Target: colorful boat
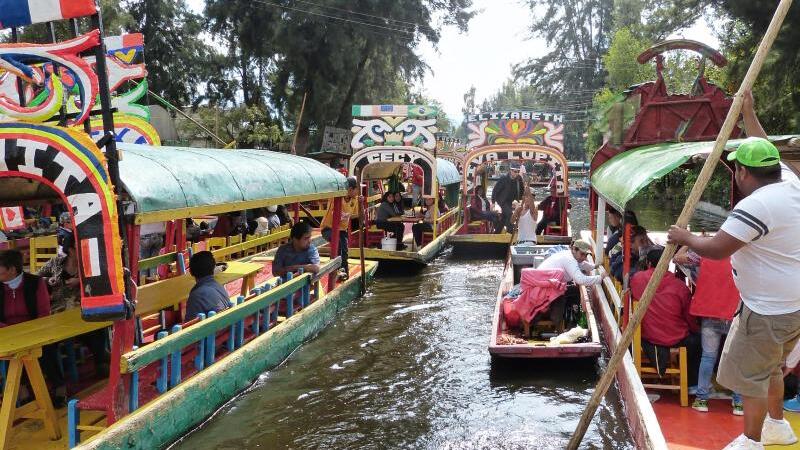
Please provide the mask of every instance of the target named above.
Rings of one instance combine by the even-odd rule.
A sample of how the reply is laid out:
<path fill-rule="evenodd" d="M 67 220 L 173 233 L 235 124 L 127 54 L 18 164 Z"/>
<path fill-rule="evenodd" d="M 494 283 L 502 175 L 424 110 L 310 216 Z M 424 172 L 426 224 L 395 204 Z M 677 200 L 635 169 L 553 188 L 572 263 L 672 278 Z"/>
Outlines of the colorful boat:
<path fill-rule="evenodd" d="M 493 315 L 489 351 L 493 358 L 597 358 L 602 350 L 600 335 L 592 305 L 584 287 L 580 286 L 581 308 L 587 320 L 588 335 L 579 342 L 565 343 L 551 342 L 550 337 L 556 338 L 561 330 L 548 334 L 543 333 L 535 338 L 525 335 L 522 328 L 518 326 L 511 327 L 506 322 L 504 306 L 505 298 L 514 286 L 520 283 L 521 268 L 534 267 L 545 258 L 552 245 L 514 245 L 507 261 L 498 293 L 497 300 Z M 531 330 L 534 334 L 538 330 Z"/>
<path fill-rule="evenodd" d="M 365 191 L 365 223 L 361 230 L 353 230 L 349 241 L 352 248 L 359 243 L 358 233 L 364 232 L 364 257 L 371 260 L 423 266 L 435 257 L 445 246 L 447 237 L 455 231 L 460 213 L 459 200 L 459 184 L 461 180 L 458 169 L 453 162 L 436 156 L 436 119 L 437 111 L 435 107 L 415 105 L 353 105 L 353 138 L 351 144 L 354 152 L 350 160 L 350 174 L 358 178 Z M 398 186 L 402 179 L 410 178 L 414 170 L 421 171 L 423 179 L 420 195 L 433 197 L 434 218 L 431 231 L 424 232 L 419 247 L 413 240 L 412 231 L 413 225 L 422 221 L 420 209 L 413 204 L 403 216 L 390 219 L 404 224 L 402 241 L 409 250 L 397 250 L 396 244 L 388 243 L 387 234 L 376 226 L 376 212 L 383 193 Z M 406 200 L 410 197 L 410 187 L 406 192 Z M 442 207 L 441 201 L 445 203 L 447 208 Z"/>
<path fill-rule="evenodd" d="M 458 228 L 447 240 L 457 248 L 465 248 L 472 252 L 482 248 L 506 250 L 515 238 L 507 232 L 495 234 L 490 232 L 488 221 L 470 219 L 469 208 L 475 186 L 484 186 L 488 195 L 489 179 L 488 166 L 495 166 L 499 163 L 515 162 L 534 168 L 538 165 L 548 166 L 549 180 L 548 185 L 553 184 L 561 206 L 562 215 L 560 224 L 548 227 L 539 239 L 540 243 L 555 243 L 570 242 L 571 236 L 567 212 L 569 201 L 569 187 L 568 164 L 563 152 L 563 119 L 561 115 L 526 111 L 485 113 L 468 116 L 469 141 L 467 147 L 468 152 L 464 159 L 461 206 L 464 213 Z"/>
<path fill-rule="evenodd" d="M 641 100 L 641 106 L 632 117 L 625 117 L 625 122 L 632 123 L 626 130 L 619 128 L 598 152 L 592 162 L 590 203 L 591 209 L 591 230 L 581 231 L 582 238 L 592 243 L 596 254 L 602 258 L 605 229 L 604 221 L 606 208 L 612 208 L 624 213 L 630 206 L 630 201 L 651 183 L 679 168 L 700 164 L 711 152 L 718 132 L 731 101 L 721 89 L 708 82 L 701 71 L 691 95 L 668 95 L 661 72 L 662 66 L 661 52 L 674 49 L 695 50 L 718 65 L 725 65 L 725 57 L 700 43 L 689 41 L 669 41 L 649 49 L 638 58 L 641 63 L 657 57 L 657 80 L 633 87 L 622 102 Z M 685 357 L 685 350 L 675 349 L 672 361 L 664 378 L 656 378 L 642 355 L 639 331 L 616 374 L 616 378 L 626 417 L 635 446 L 641 449 L 721 449 L 743 432 L 743 418 L 732 415 L 730 398 L 712 397 L 708 403 L 709 412 L 701 413 L 690 408 Z M 627 324 L 634 305 L 624 284 L 614 283 L 607 279 L 602 285 L 594 287 L 591 297 L 605 346 L 612 352 L 617 350 L 622 330 Z M 798 151 L 790 148 L 790 142 L 797 142 L 795 135 L 769 138 L 781 149 L 786 169 L 798 173 Z M 800 432 L 800 414 L 785 413 L 796 432 Z M 629 254 L 630 223 L 624 226 L 625 255 Z M 682 143 L 661 143 L 664 136 L 680 136 Z M 650 232 L 651 240 L 664 243 L 665 233 Z M 627 281 L 630 268 L 630 258 L 625 258 L 623 279 Z M 731 189 L 731 205 L 737 202 L 736 189 Z M 727 144 L 734 149 L 741 141 L 733 139 Z M 612 114 L 623 114 L 623 108 L 611 108 Z M 723 155 L 720 162 L 730 170 L 730 164 Z M 738 137 L 740 133 L 737 128 L 732 137 Z M 796 445 L 782 448 L 800 448 Z"/>
<path fill-rule="evenodd" d="M 54 113 L 58 117 L 65 96 L 52 95 L 56 107 L 44 112 L 37 106 L 24 106 L 29 91 L 48 99 L 48 88 L 57 91 L 59 74 L 51 74 L 44 84 L 34 80 L 43 63 L 69 68 L 80 110 L 62 117 L 73 128 L 11 121 L 0 124 L 0 198 L 4 205 L 58 203 L 72 213 L 79 260 L 80 307 L 0 328 L 0 385 L 4 386 L 0 414 L 0 449 L 131 448 L 163 448 L 187 432 L 252 383 L 261 373 L 281 363 L 293 350 L 324 328 L 348 302 L 357 297 L 377 269 L 377 263 L 347 264 L 338 258 L 323 260 L 319 274 L 299 273 L 279 279 L 271 274 L 271 257 L 264 251 L 287 239 L 288 230 L 248 239 L 230 236 L 215 249 L 207 239 L 202 246 L 188 245 L 185 232 L 186 218 L 215 216 L 274 205 L 323 200 L 339 203 L 345 194 L 345 176 L 310 159 L 264 151 L 156 147 L 115 142 L 110 88 L 113 71 L 106 71 L 107 55 L 103 50 L 99 13 L 93 0 L 73 0 L 68 8 L 51 10 L 38 3 L 0 11 L 2 26 L 28 26 L 32 17 L 50 21 L 70 18 L 78 31 L 80 16 L 89 16 L 92 30 L 68 42 L 55 44 L 3 44 L 0 53 L 14 60 L 19 73 L 11 72 L 1 81 L 22 87 L 0 107 L 6 119 L 23 116 L 28 120 L 49 121 Z M 187 271 L 190 254 L 206 248 L 227 265 L 214 276 L 232 297 L 232 308 L 192 318 L 183 317 L 185 301 L 194 283 Z M 44 346 L 56 346 L 67 355 L 60 363 L 67 379 L 68 407 L 55 409 L 38 361 Z M 139 262 L 140 227 L 165 221 L 172 252 Z M 110 328 L 110 374 L 89 374 L 102 364 L 82 350 L 75 337 Z M 103 115 L 102 151 L 81 126 L 95 113 Z M 139 278 L 139 271 L 163 268 L 163 279 L 153 282 Z M 350 271 L 350 279 L 341 283 L 335 273 L 343 263 Z M 80 56 L 90 52 L 97 70 Z M 24 372 L 32 389 L 21 389 Z M 94 99 L 99 97 L 99 109 L 93 110 Z"/>

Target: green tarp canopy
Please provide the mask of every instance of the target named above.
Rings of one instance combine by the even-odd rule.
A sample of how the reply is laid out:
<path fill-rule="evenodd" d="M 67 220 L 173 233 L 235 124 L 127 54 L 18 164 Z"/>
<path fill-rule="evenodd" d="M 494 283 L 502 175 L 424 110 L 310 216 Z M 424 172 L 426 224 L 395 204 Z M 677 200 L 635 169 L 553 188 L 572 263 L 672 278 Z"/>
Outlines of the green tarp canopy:
<path fill-rule="evenodd" d="M 698 155 L 709 155 L 713 149 L 714 142 L 710 141 L 702 142 L 669 143 L 646 146 L 626 151 L 615 156 L 594 171 L 591 176 L 591 187 L 614 208 L 623 212 L 627 203 L 636 196 L 639 192 L 650 184 L 684 164 L 692 157 Z M 726 147 L 732 149 L 738 146 L 743 140 L 729 140 Z M 787 140 L 791 136 L 776 136 L 769 139 L 774 142 Z"/>
<path fill-rule="evenodd" d="M 335 170 L 315 160 L 271 151 L 242 149 L 228 150 L 170 147 L 156 147 L 141 145 L 117 143 L 123 155 L 120 165 L 120 175 L 124 189 L 135 203 L 136 215 L 187 208 L 197 208 L 246 202 L 268 202 L 272 199 L 319 195 L 345 190 L 345 177 Z"/>
<path fill-rule="evenodd" d="M 455 164 L 450 161 L 441 158 L 437 158 L 436 162 L 437 168 L 437 179 L 440 186 L 445 186 L 461 182 L 461 176 Z"/>

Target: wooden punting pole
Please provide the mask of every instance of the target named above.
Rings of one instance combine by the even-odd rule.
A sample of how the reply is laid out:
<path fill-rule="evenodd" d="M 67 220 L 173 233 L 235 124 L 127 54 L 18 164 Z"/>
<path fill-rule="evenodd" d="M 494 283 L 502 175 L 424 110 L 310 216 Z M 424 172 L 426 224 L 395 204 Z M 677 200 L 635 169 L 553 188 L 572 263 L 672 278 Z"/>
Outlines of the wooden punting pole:
<path fill-rule="evenodd" d="M 686 227 L 702 194 L 711 178 L 729 137 L 735 126 L 741 111 L 744 91 L 751 89 L 762 67 L 768 53 L 779 31 L 793 0 L 781 0 L 729 110 L 714 145 L 713 151 L 706 160 L 700 173 L 688 197 L 684 207 L 676 223 L 679 227 Z M 634 334 L 647 310 L 676 250 L 676 245 L 669 243 L 666 247 L 644 292 L 637 309 L 633 314 L 593 394 L 567 447 L 570 450 L 577 450 L 596 410 L 614 378 L 618 368 L 631 343 Z"/>

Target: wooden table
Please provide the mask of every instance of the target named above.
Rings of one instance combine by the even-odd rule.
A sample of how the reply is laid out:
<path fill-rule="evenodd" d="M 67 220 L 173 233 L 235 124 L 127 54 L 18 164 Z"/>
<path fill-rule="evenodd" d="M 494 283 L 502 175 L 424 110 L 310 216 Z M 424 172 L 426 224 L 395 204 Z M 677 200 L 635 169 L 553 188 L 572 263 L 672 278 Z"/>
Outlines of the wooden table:
<path fill-rule="evenodd" d="M 60 439 L 61 434 L 56 415 L 38 359 L 42 354 L 42 347 L 110 326 L 112 322 L 87 322 L 82 320 L 80 308 L 74 308 L 54 315 L 0 328 L 0 360 L 9 361 L 0 411 L 0 449 L 8 447 L 14 421 L 21 418 L 43 419 L 45 429 L 53 440 Z M 188 274 L 143 286 L 138 289 L 136 314 L 141 315 L 159 311 L 186 300 L 195 280 Z M 254 287 L 256 276 L 264 266 L 252 263 L 230 262 L 225 272 L 215 275 L 215 279 L 222 285 L 244 278 L 241 292 L 244 296 Z M 23 370 L 27 372 L 35 399 L 20 407 L 16 407 Z"/>

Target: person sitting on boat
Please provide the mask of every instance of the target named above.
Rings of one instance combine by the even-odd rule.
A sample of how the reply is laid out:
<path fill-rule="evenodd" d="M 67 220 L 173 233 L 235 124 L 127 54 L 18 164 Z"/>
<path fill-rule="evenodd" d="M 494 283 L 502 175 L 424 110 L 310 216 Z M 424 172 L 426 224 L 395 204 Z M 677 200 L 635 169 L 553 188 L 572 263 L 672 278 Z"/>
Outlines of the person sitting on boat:
<path fill-rule="evenodd" d="M 266 208 L 266 214 L 265 218 L 267 219 L 268 223 L 268 228 L 270 231 L 281 226 L 281 220 L 278 214 L 278 205 L 271 205 Z"/>
<path fill-rule="evenodd" d="M 341 209 L 341 217 L 339 225 L 339 255 L 342 259 L 340 273 L 340 277 L 345 278 L 349 276 L 348 258 L 350 225 L 350 219 L 358 217 L 358 207 L 359 185 L 358 180 L 354 177 L 348 177 L 346 181 L 346 196 L 342 198 Z M 333 202 L 331 201 L 328 209 L 320 224 L 322 231 L 322 236 L 329 242 L 331 242 L 333 222 Z"/>
<path fill-rule="evenodd" d="M 537 225 L 535 231 L 537 235 L 544 233 L 548 225 L 561 225 L 562 216 L 561 199 L 557 194 L 555 183 L 552 183 L 550 189 L 550 195 L 540 202 L 537 208 L 543 212 L 542 218 Z M 571 209 L 571 204 L 567 201 L 567 209 Z"/>
<path fill-rule="evenodd" d="M 533 192 L 527 189 L 521 203 L 512 216 L 512 220 L 518 232 L 517 239 L 517 243 L 528 242 L 536 243 L 536 221 L 538 214 L 535 204 L 535 198 Z"/>
<path fill-rule="evenodd" d="M 605 256 L 608 256 L 610 252 L 619 241 L 619 238 L 624 229 L 622 221 L 622 214 L 617 210 L 613 208 L 608 208 L 606 218 L 607 216 L 608 228 L 607 237 L 604 249 Z"/>
<path fill-rule="evenodd" d="M 201 251 L 194 254 L 190 260 L 190 272 L 196 281 L 195 286 L 191 290 L 186 305 L 185 320 L 193 320 L 200 313 L 204 314 L 211 311 L 219 312 L 227 309 L 232 306 L 227 291 L 214 279 L 214 273 L 216 262 L 213 254 L 209 251 Z"/>
<path fill-rule="evenodd" d="M 669 364 L 670 348 L 686 346 L 687 351 L 689 387 L 696 385 L 700 358 L 700 328 L 695 317 L 690 314 L 691 293 L 688 287 L 671 272 L 667 272 L 658 287 L 651 303 L 641 323 L 642 349 L 649 360 L 656 366 L 660 376 L 664 375 Z M 664 250 L 656 247 L 648 251 L 645 257 L 646 269 L 639 271 L 631 277 L 630 286 L 632 297 L 637 300 L 641 298 Z"/>
<path fill-rule="evenodd" d="M 305 222 L 299 222 L 291 227 L 290 236 L 290 242 L 279 247 L 275 255 L 272 265 L 272 274 L 283 277 L 289 272 L 295 272 L 302 268 L 304 272 L 317 274 L 320 269 L 320 260 L 318 251 L 315 246 L 311 243 L 311 226 Z M 346 260 L 343 260 L 342 265 L 346 264 Z M 345 246 L 347 241 L 344 241 Z"/>
<path fill-rule="evenodd" d="M 496 233 L 502 232 L 502 228 L 500 220 L 501 218 L 499 214 L 492 210 L 491 204 L 485 195 L 485 191 L 483 186 L 480 185 L 475 187 L 473 196 L 469 209 L 471 220 L 484 220 L 489 222 L 492 227 L 490 231 Z"/>
<path fill-rule="evenodd" d="M 712 376 L 717 360 L 720 344 L 728 332 L 735 312 L 738 307 L 740 297 L 733 280 L 729 258 L 717 261 L 706 258 L 702 258 L 687 247 L 682 247 L 673 258 L 674 263 L 690 270 L 695 287 L 689 311 L 692 316 L 700 319 L 700 335 L 702 352 L 700 359 L 696 397 L 692 405 L 693 409 L 702 412 L 708 412 L 708 401 L 712 386 Z M 732 413 L 736 415 L 743 415 L 742 400 L 740 394 L 733 392 Z"/>
<path fill-rule="evenodd" d="M 433 218 L 434 204 L 434 198 L 430 196 L 424 195 L 422 197 L 425 203 L 425 211 L 423 221 L 412 226 L 412 233 L 417 247 L 420 247 L 422 242 L 423 233 L 433 231 L 433 224 L 434 216 Z"/>
<path fill-rule="evenodd" d="M 440 189 L 439 191 L 438 200 L 438 211 L 441 216 L 449 211 L 450 211 L 450 207 L 448 206 L 444 197 L 445 193 L 444 189 Z"/>
<path fill-rule="evenodd" d="M 398 216 L 397 212 L 394 206 L 395 197 L 393 192 L 388 192 L 384 194 L 382 203 L 379 206 L 376 213 L 376 227 L 392 234 L 395 239 L 397 239 L 397 249 L 401 250 L 405 249 L 405 245 L 402 242 L 404 231 L 404 224 L 401 222 L 391 222 L 387 219 Z"/>
<path fill-rule="evenodd" d="M 401 192 L 397 191 L 394 195 L 394 201 L 392 204 L 394 210 L 395 216 L 402 216 L 404 213 L 404 198 Z"/>
<path fill-rule="evenodd" d="M 0 252 L 0 282 L 3 286 L 0 290 L 0 328 L 10 326 L 50 315 L 50 297 L 45 279 L 39 276 L 23 271 L 23 255 L 17 250 L 12 249 Z M 55 397 L 59 402 L 65 398 L 66 392 L 63 385 L 63 379 L 60 368 L 57 343 L 42 347 L 42 355 L 39 360 L 44 374 L 55 392 Z"/>
<path fill-rule="evenodd" d="M 44 279 L 50 287 L 50 313 L 53 314 L 74 308 L 80 308 L 80 293 L 79 260 L 75 237 L 71 234 L 64 237 L 62 244 L 63 254 L 57 255 L 50 260 L 39 270 L 38 275 Z M 108 328 L 103 328 L 78 337 L 79 341 L 89 348 L 95 359 L 95 373 L 99 376 L 104 376 L 108 374 L 110 356 L 106 349 L 108 338 Z"/>
<path fill-rule="evenodd" d="M 592 275 L 587 275 L 597 267 L 586 261 L 591 251 L 591 247 L 588 242 L 581 240 L 575 240 L 569 249 L 555 252 L 542 261 L 537 268 L 541 270 L 550 269 L 562 269 L 564 273 L 564 280 L 567 284 L 567 289 L 564 295 L 550 304 L 550 319 L 561 320 L 564 316 L 564 311 L 580 303 L 580 294 L 577 285 L 591 286 L 601 283 L 606 274 Z"/>
<path fill-rule="evenodd" d="M 62 212 L 58 219 L 58 227 L 56 231 L 57 241 L 59 247 L 58 251 L 62 251 L 62 241 L 68 236 L 72 236 L 73 232 L 72 227 L 72 215 L 68 212 Z"/>
<path fill-rule="evenodd" d="M 508 232 L 513 232 L 513 227 L 511 220 L 513 210 L 512 203 L 522 197 L 524 190 L 523 182 L 520 176 L 519 164 L 512 164 L 508 173 L 502 176 L 496 183 L 492 192 L 492 203 L 500 205 L 502 213 L 501 216 L 501 224 L 505 227 Z"/>
<path fill-rule="evenodd" d="M 632 276 L 645 265 L 645 258 L 648 251 L 655 248 L 662 248 L 651 241 L 645 228 L 639 225 L 631 227 L 630 262 L 630 270 L 629 275 Z M 623 240 L 621 236 L 618 245 L 619 251 L 611 251 L 612 255 L 610 258 L 610 270 L 613 277 L 621 283 L 623 279 L 624 261 L 624 254 L 621 250 L 623 246 Z"/>

